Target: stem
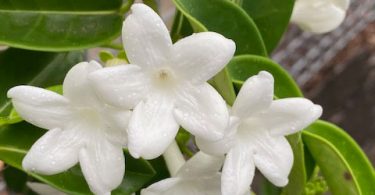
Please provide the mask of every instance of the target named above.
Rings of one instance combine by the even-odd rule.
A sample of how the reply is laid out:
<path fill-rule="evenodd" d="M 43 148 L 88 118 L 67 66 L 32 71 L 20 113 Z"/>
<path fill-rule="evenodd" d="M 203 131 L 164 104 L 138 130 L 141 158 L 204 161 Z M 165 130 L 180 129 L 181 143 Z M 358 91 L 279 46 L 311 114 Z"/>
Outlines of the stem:
<path fill-rule="evenodd" d="M 163 155 L 164 158 L 168 169 L 171 175 L 171 176 L 175 176 L 175 175 L 180 168 L 181 168 L 183 164 L 184 166 L 185 160 L 176 142 L 177 141 L 173 141 L 169 147 L 167 149 Z"/>
<path fill-rule="evenodd" d="M 102 47 L 118 50 L 123 50 L 123 45 L 122 44 L 112 43 L 107 43 L 100 46 Z"/>
<path fill-rule="evenodd" d="M 125 4 L 124 3 L 120 9 L 120 11 L 119 11 L 121 15 L 123 15 L 128 12 L 131 7 L 131 6 L 134 2 L 136 0 L 128 0 Z"/>

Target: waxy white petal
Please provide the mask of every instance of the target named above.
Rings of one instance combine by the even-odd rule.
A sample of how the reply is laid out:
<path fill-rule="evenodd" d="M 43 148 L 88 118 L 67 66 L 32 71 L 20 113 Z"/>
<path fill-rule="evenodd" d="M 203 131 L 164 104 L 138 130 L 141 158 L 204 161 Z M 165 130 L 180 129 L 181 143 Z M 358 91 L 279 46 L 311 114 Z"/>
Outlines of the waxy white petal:
<path fill-rule="evenodd" d="M 291 19 L 291 21 L 295 23 L 300 26 L 303 30 L 315 33 L 325 33 L 333 30 L 339 26 L 343 21 L 345 17 L 347 9 L 349 5 L 349 0 L 316 0 L 312 1 L 310 0 L 297 0 L 294 7 Z"/>
<path fill-rule="evenodd" d="M 28 122 L 39 127 L 46 129 L 51 129 L 55 128 L 60 127 L 66 123 L 71 119 L 72 111 L 70 108 L 69 100 L 62 96 L 58 94 L 51 91 L 31 86 L 17 86 L 12 88 L 8 91 L 7 96 L 12 99 L 13 106 L 21 117 Z"/>
<path fill-rule="evenodd" d="M 26 182 L 26 184 L 31 190 L 35 192 L 39 195 L 68 195 L 48 185 L 43 183 L 33 182 Z"/>
<path fill-rule="evenodd" d="M 81 168 L 86 180 L 89 185 L 90 189 L 96 194 L 101 195 L 109 195 L 111 191 L 120 185 L 122 181 L 124 175 L 125 167 L 125 162 L 122 147 L 118 145 L 115 145 L 102 138 L 98 137 L 94 139 L 87 143 L 87 147 L 82 148 L 79 153 L 79 159 Z"/>
<path fill-rule="evenodd" d="M 249 191 L 251 182 L 252 182 L 254 176 L 255 168 L 252 157 L 252 150 L 245 146 L 239 143 L 230 150 L 226 157 L 223 169 L 221 178 L 221 182 L 222 186 L 221 187 L 222 195 L 242 195 Z"/>
<path fill-rule="evenodd" d="M 182 180 L 179 178 L 169 178 L 162 180 L 153 184 L 145 189 L 144 188 L 141 192 L 141 195 L 167 195 L 166 193 L 177 185 Z"/>
<path fill-rule="evenodd" d="M 77 135 L 76 131 L 71 130 L 51 129 L 36 142 L 34 144 L 24 158 L 22 164 L 23 168 L 26 170 L 43 174 L 48 175 L 56 174 L 64 171 L 75 165 L 78 161 L 78 151 L 82 143 L 81 136 Z"/>
<path fill-rule="evenodd" d="M 223 138 L 216 141 L 212 141 L 203 139 L 198 137 L 195 138 L 198 148 L 208 154 L 213 155 L 221 155 L 225 154 L 235 145 L 236 141 L 236 137 L 238 122 L 238 118 L 236 117 L 230 117 L 230 123 L 225 132 L 224 131 L 224 136 Z"/>
<path fill-rule="evenodd" d="M 259 118 L 262 118 L 264 124 L 271 133 L 273 135 L 287 135 L 295 133 L 301 130 L 309 125 L 320 117 L 322 113 L 322 109 L 321 106 L 314 104 L 309 100 L 304 98 L 287 98 L 273 101 L 269 109 L 265 112 L 258 115 Z"/>
<path fill-rule="evenodd" d="M 193 180 L 188 178 L 188 180 L 181 178 L 171 178 L 157 182 L 157 183 L 142 191 L 141 195 L 199 195 L 220 195 L 220 175 L 218 172 L 215 176 L 207 178 L 208 177 Z M 178 182 L 171 183 L 175 181 Z"/>
<path fill-rule="evenodd" d="M 166 60 L 169 56 L 172 43 L 168 30 L 159 16 L 149 7 L 143 4 L 134 4 L 131 8 L 131 13 L 124 22 L 122 30 L 122 36 L 125 50 L 130 63 L 138 65 L 146 69 L 148 69 L 165 65 Z"/>
<path fill-rule="evenodd" d="M 285 186 L 288 182 L 288 176 L 291 170 L 293 163 L 293 153 L 290 145 L 288 141 L 284 137 L 280 136 L 274 137 L 269 135 L 265 133 L 263 138 L 259 139 L 249 140 L 249 144 L 251 144 L 255 151 L 253 158 L 256 166 L 267 179 L 277 186 Z"/>
<path fill-rule="evenodd" d="M 224 155 L 220 156 L 214 156 L 206 154 L 203 152 L 198 152 L 182 166 L 179 170 L 176 175 L 176 177 L 191 178 L 195 178 L 211 176 L 215 175 L 218 173 L 222 166 L 224 161 Z"/>
<path fill-rule="evenodd" d="M 174 101 L 167 96 L 159 94 L 152 94 L 146 102 L 140 102 L 135 108 L 130 121 L 128 134 L 129 140 L 129 151 L 134 158 L 142 157 L 146 159 L 152 159 L 161 155 L 172 142 L 178 132 L 179 126 L 176 122 L 172 112 L 174 107 Z"/>
<path fill-rule="evenodd" d="M 103 114 L 106 119 L 106 123 L 109 128 L 110 126 L 110 130 L 106 131 L 105 134 L 107 139 L 111 141 L 121 145 L 125 147 L 127 144 L 128 137 L 127 134 L 128 126 L 131 115 L 131 111 L 122 109 L 118 109 L 118 108 L 107 105 L 103 109 L 105 113 Z"/>
<path fill-rule="evenodd" d="M 63 92 L 64 96 L 68 98 L 72 104 L 77 105 L 82 107 L 83 105 L 87 106 L 100 105 L 99 101 L 88 79 L 88 75 L 93 72 L 102 68 L 101 65 L 94 61 L 88 62 L 82 62 L 76 65 L 70 69 L 65 78 L 63 84 Z"/>
<path fill-rule="evenodd" d="M 117 66 L 105 68 L 92 73 L 89 77 L 93 84 L 93 86 L 96 90 L 101 98 L 107 102 L 112 105 L 130 109 L 134 108 L 146 95 L 148 87 L 148 82 L 143 72 L 140 67 L 133 65 L 121 65 Z"/>
<path fill-rule="evenodd" d="M 173 45 L 173 49 L 171 57 L 171 65 L 179 74 L 187 79 L 191 80 L 195 83 L 200 84 L 208 80 L 218 73 L 222 69 L 223 69 L 233 56 L 235 51 L 235 44 L 232 40 L 228 39 L 221 35 L 217 33 L 211 32 L 202 32 L 184 38 L 180 40 Z"/>
<path fill-rule="evenodd" d="M 227 107 L 225 102 L 219 94 L 213 87 L 206 83 L 198 86 L 186 85 L 185 84 L 185 88 L 180 90 L 177 99 L 175 112 L 174 112 L 176 119 L 181 126 L 194 135 L 201 138 L 208 140 L 217 140 L 222 138 L 224 134 L 224 131 L 229 121 L 229 115 Z"/>
<path fill-rule="evenodd" d="M 243 85 L 236 99 L 232 108 L 232 114 L 241 118 L 245 118 L 249 117 L 266 109 L 269 107 L 273 99 L 274 89 L 274 80 L 271 74 L 262 70 L 258 75 L 250 77 Z"/>

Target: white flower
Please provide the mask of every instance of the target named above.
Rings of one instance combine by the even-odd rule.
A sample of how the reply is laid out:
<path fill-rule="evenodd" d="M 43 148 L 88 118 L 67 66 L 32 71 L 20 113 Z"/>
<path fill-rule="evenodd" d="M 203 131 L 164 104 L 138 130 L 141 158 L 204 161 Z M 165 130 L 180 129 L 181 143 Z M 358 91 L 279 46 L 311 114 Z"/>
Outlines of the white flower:
<path fill-rule="evenodd" d="M 40 88 L 29 86 L 17 86 L 8 90 L 8 97 L 12 98 L 12 102 L 15 108 L 22 118 L 31 123 L 39 127 L 50 130 L 41 137 L 31 148 L 23 160 L 22 167 L 26 170 L 48 175 L 59 173 L 65 171 L 79 162 L 84 175 L 92 191 L 97 194 L 109 194 L 111 190 L 117 187 L 123 179 L 125 162 L 122 149 L 126 142 L 126 126 L 131 111 L 125 111 L 103 104 L 97 97 L 88 82 L 88 74 L 96 70 L 101 69 L 100 65 L 93 61 L 89 63 L 83 62 L 78 64 L 69 71 L 63 83 L 63 96 L 53 92 Z"/>
<path fill-rule="evenodd" d="M 221 194 L 220 183 L 221 174 L 219 172 L 223 162 L 223 155 L 219 157 L 208 155 L 202 152 L 198 152 L 189 160 L 182 166 L 174 177 L 162 180 L 156 183 L 141 191 L 141 195 L 206 195 L 217 195 Z"/>
<path fill-rule="evenodd" d="M 37 193 L 39 195 L 68 195 L 46 184 L 34 182 L 26 182 L 27 186 L 33 191 Z"/>
<path fill-rule="evenodd" d="M 243 193 L 248 190 L 254 175 L 255 166 L 260 170 L 267 179 L 277 186 L 285 186 L 288 182 L 288 176 L 292 167 L 293 161 L 293 155 L 292 150 L 287 140 L 284 136 L 294 133 L 304 128 L 321 116 L 322 111 L 321 107 L 304 98 L 289 98 L 277 100 L 273 100 L 273 87 L 274 81 L 272 75 L 267 72 L 263 71 L 256 76 L 249 78 L 242 87 L 232 108 L 231 120 L 231 124 L 228 128 L 224 139 L 214 142 L 197 138 L 197 143 L 201 150 L 211 154 L 217 154 L 227 153 L 222 172 L 222 191 L 223 195 L 238 195 Z"/>
<path fill-rule="evenodd" d="M 225 102 L 215 89 L 205 82 L 220 71 L 233 56 L 235 49 L 234 42 L 216 33 L 210 32 L 198 33 L 183 39 L 173 45 L 167 29 L 160 17 L 150 8 L 142 4 L 135 4 L 131 8 L 132 12 L 123 23 L 123 42 L 130 64 L 102 69 L 91 74 L 90 77 L 93 81 L 99 94 L 109 103 L 115 106 L 134 109 L 129 125 L 128 136 L 128 147 L 131 154 L 137 158 L 141 156 L 146 159 L 152 159 L 162 154 L 174 139 L 180 125 L 194 135 L 207 139 L 216 140 L 222 138 L 224 129 L 227 125 L 229 116 Z"/>
<path fill-rule="evenodd" d="M 343 21 L 350 3 L 350 0 L 296 0 L 292 14 L 291 21 L 295 23 L 300 26 L 303 30 L 315 33 L 325 33 L 333 30 L 339 26 Z"/>

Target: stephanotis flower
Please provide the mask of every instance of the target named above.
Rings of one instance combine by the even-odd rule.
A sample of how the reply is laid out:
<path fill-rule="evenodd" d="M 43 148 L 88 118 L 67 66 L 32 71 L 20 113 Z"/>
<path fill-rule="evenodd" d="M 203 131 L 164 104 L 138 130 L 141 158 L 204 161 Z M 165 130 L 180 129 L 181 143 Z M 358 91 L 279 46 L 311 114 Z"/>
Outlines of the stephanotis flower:
<path fill-rule="evenodd" d="M 292 14 L 291 21 L 295 23 L 304 30 L 315 33 L 325 33 L 333 30 L 339 26 L 343 21 L 350 3 L 350 0 L 296 0 Z"/>
<path fill-rule="evenodd" d="M 254 176 L 255 166 L 270 181 L 277 186 L 285 186 L 288 182 L 288 176 L 292 167 L 293 161 L 293 153 L 290 145 L 284 136 L 291 134 L 303 129 L 321 116 L 322 112 L 322 108 L 318 105 L 313 104 L 310 100 L 303 98 L 289 98 L 273 100 L 273 93 L 274 81 L 272 75 L 267 72 L 263 71 L 257 75 L 250 78 L 243 85 L 231 110 L 231 122 L 226 132 L 226 136 L 221 140 L 213 142 L 197 138 L 197 144 L 201 150 L 211 154 L 220 155 L 227 153 L 222 172 L 222 191 L 223 195 L 239 195 L 248 190 Z"/>
<path fill-rule="evenodd" d="M 188 195 L 217 195 L 221 194 L 220 181 L 221 175 L 219 172 L 223 162 L 224 155 L 215 157 L 215 156 L 208 155 L 202 152 L 198 152 L 181 167 L 176 174 L 176 175 L 171 178 L 165 179 L 158 182 L 141 191 L 141 195 L 175 195 L 179 194 Z"/>
<path fill-rule="evenodd" d="M 126 129 L 128 119 L 130 115 L 130 111 L 120 110 L 102 103 L 91 88 L 87 78 L 89 73 L 102 68 L 102 67 L 93 60 L 89 63 L 85 62 L 80 63 L 75 66 L 68 72 L 63 84 L 63 95 L 58 94 L 44 89 L 31 86 L 17 86 L 8 90 L 8 97 L 12 98 L 12 102 L 15 108 L 22 118 L 34 125 L 49 130 L 31 148 L 23 160 L 22 165 L 25 170 L 47 175 L 56 174 L 65 171 L 79 162 L 84 175 L 92 191 L 96 194 L 104 195 L 109 194 L 111 190 L 117 187 L 123 179 L 125 162 L 122 149 L 126 142 Z"/>
<path fill-rule="evenodd" d="M 229 116 L 225 102 L 215 89 L 206 82 L 223 68 L 233 56 L 235 49 L 234 42 L 217 33 L 209 32 L 198 33 L 180 40 L 173 45 L 166 27 L 159 16 L 150 8 L 142 4 L 134 4 L 131 9 L 132 13 L 125 19 L 123 27 L 123 42 L 130 64 L 111 67 L 99 70 L 89 75 L 102 98 L 112 105 L 127 108 L 134 108 L 129 124 L 128 135 L 128 147 L 130 152 L 135 158 L 142 157 L 146 159 L 155 158 L 162 154 L 175 138 L 180 125 L 195 136 L 201 137 L 212 140 L 220 139 L 227 124 Z"/>
<path fill-rule="evenodd" d="M 37 193 L 39 195 L 68 195 L 48 185 L 43 183 L 33 182 L 27 182 L 26 184 L 32 191 Z"/>

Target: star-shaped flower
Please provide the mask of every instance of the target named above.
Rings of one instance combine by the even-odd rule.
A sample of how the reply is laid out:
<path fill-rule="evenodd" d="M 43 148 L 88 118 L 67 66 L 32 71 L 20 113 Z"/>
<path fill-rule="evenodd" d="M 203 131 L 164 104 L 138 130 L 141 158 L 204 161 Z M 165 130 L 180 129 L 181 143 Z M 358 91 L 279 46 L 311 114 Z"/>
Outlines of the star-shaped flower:
<path fill-rule="evenodd" d="M 224 139 L 214 142 L 201 139 L 196 140 L 200 149 L 208 153 L 218 155 L 227 153 L 222 172 L 222 191 L 223 195 L 240 195 L 248 190 L 254 176 L 255 166 L 259 169 L 267 179 L 277 186 L 285 186 L 288 182 L 288 176 L 292 167 L 293 161 L 293 152 L 285 136 L 301 130 L 320 117 L 322 113 L 322 108 L 318 105 L 313 104 L 310 100 L 303 98 L 290 98 L 273 100 L 273 88 L 274 81 L 272 75 L 267 72 L 263 71 L 256 76 L 249 78 L 243 85 L 231 110 L 231 121 L 230 125 L 227 129 Z"/>
<path fill-rule="evenodd" d="M 303 30 L 315 33 L 325 33 L 333 30 L 339 26 L 343 21 L 350 3 L 350 0 L 296 0 L 292 14 L 291 21 L 295 23 L 300 26 Z"/>
<path fill-rule="evenodd" d="M 158 182 L 152 185 L 147 188 L 142 190 L 141 195 L 175 195 L 179 194 L 188 195 L 217 195 L 221 194 L 220 183 L 221 173 L 220 175 L 219 171 L 223 163 L 223 155 L 217 157 L 206 154 L 202 152 L 198 152 L 181 167 L 178 171 L 176 175 L 171 178 L 165 179 Z"/>
<path fill-rule="evenodd" d="M 118 186 L 123 179 L 125 162 L 122 149 L 126 142 L 126 128 L 128 120 L 130 116 L 130 111 L 120 110 L 102 103 L 98 98 L 90 86 L 88 78 L 88 74 L 103 67 L 93 61 L 89 63 L 85 62 L 80 63 L 75 66 L 68 72 L 63 84 L 63 95 L 58 94 L 44 89 L 30 86 L 17 86 L 8 90 L 8 97 L 12 98 L 12 102 L 15 108 L 22 118 L 34 125 L 49 130 L 31 148 L 23 160 L 22 167 L 26 170 L 48 175 L 59 173 L 65 171 L 79 162 L 84 175 L 92 191 L 97 194 L 110 194 L 110 191 Z"/>
<path fill-rule="evenodd" d="M 180 40 L 173 45 L 166 27 L 159 16 L 150 8 L 142 4 L 134 4 L 131 9 L 132 13 L 125 19 L 123 27 L 123 42 L 130 64 L 102 69 L 91 74 L 91 78 L 95 84 L 98 94 L 109 103 L 115 106 L 134 109 L 133 115 L 130 120 L 128 133 L 129 139 L 128 149 L 135 158 L 142 157 L 148 159 L 155 158 L 162 154 L 174 139 L 180 125 L 194 135 L 207 139 L 216 140 L 222 138 L 224 129 L 227 125 L 229 116 L 225 102 L 215 89 L 206 82 L 223 68 L 233 56 L 235 49 L 234 42 L 217 33 L 209 32 L 198 33 Z"/>

